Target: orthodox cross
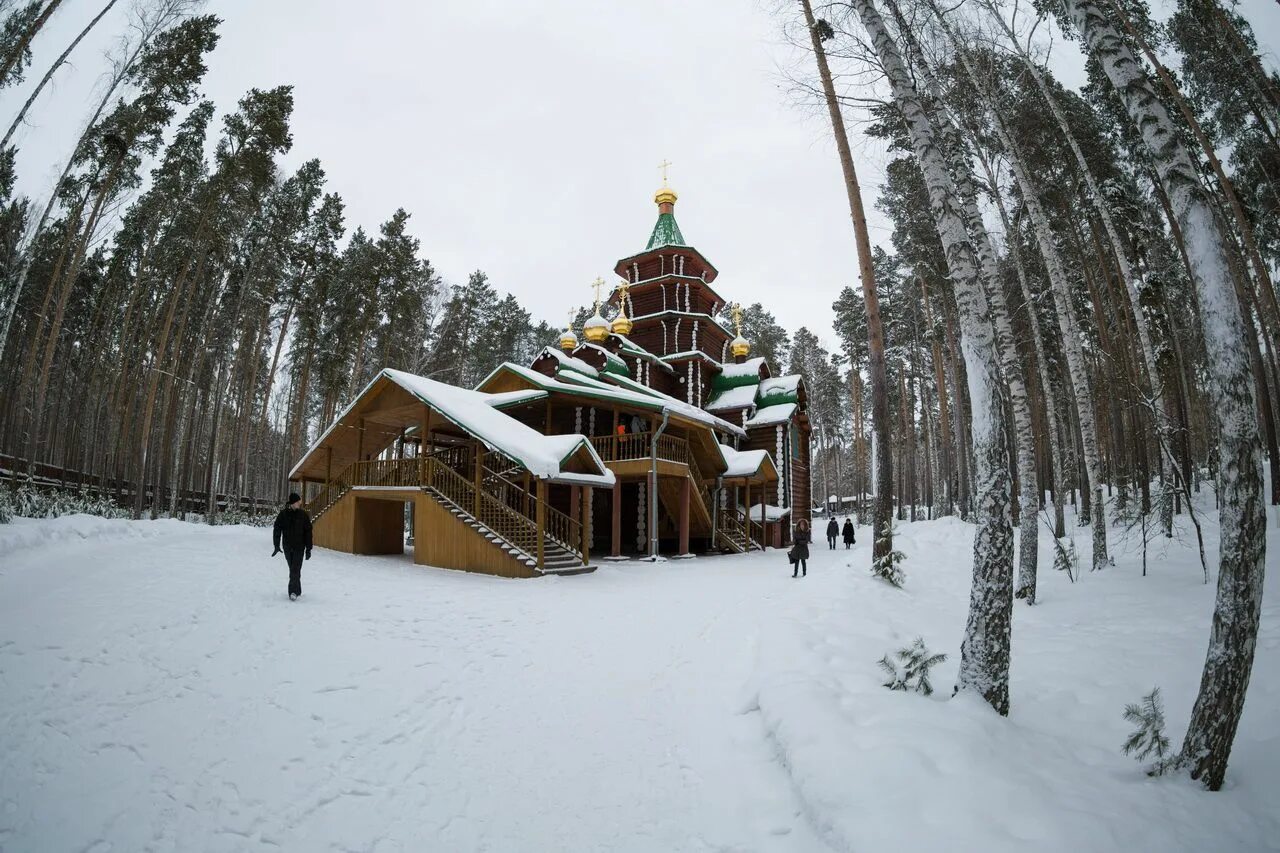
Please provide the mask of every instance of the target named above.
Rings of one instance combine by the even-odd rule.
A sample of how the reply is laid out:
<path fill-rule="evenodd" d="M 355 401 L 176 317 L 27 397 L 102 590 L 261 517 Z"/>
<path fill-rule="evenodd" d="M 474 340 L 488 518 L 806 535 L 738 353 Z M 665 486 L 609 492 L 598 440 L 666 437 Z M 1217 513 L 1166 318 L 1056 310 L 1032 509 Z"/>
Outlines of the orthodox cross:
<path fill-rule="evenodd" d="M 573 324 L 577 314 L 576 310 L 571 309 L 568 313 L 568 321 L 566 329 L 568 331 L 573 331 Z"/>
<path fill-rule="evenodd" d="M 601 303 L 601 290 L 605 285 L 605 281 L 600 277 L 597 278 L 592 285 L 595 291 L 595 307 L 598 314 Z"/>
<path fill-rule="evenodd" d="M 742 309 L 740 303 L 734 303 L 731 307 L 731 313 L 735 326 L 736 336 L 741 337 Z"/>
<path fill-rule="evenodd" d="M 625 300 L 626 300 L 630 285 L 629 281 L 624 279 L 616 285 L 615 290 L 619 295 L 620 304 L 623 305 L 625 311 Z"/>
<path fill-rule="evenodd" d="M 665 187 L 668 181 L 667 170 L 672 163 L 665 159 L 658 166 L 662 174 L 662 185 Z"/>

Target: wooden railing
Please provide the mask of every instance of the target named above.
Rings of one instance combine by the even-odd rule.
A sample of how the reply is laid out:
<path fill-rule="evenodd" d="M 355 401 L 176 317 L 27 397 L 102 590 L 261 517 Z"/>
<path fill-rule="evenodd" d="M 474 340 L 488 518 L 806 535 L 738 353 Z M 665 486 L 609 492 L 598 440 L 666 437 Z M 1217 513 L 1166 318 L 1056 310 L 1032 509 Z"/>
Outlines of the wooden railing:
<path fill-rule="evenodd" d="M 717 534 L 728 542 L 734 548 L 743 552 L 750 551 L 751 545 L 743 520 L 742 514 L 739 510 L 732 508 L 727 508 L 720 513 Z"/>
<path fill-rule="evenodd" d="M 599 436 L 589 439 L 601 459 L 606 462 L 637 460 L 650 458 L 652 438 L 650 433 L 629 433 L 622 435 Z M 687 443 L 684 439 L 663 434 L 657 438 L 657 459 L 686 465 L 690 456 Z"/>
<path fill-rule="evenodd" d="M 518 483 L 487 467 L 481 473 L 483 486 L 477 493 L 471 468 L 473 456 L 466 447 L 451 447 L 422 457 L 386 460 L 365 460 L 354 463 L 322 489 L 306 506 L 313 521 L 353 487 L 366 486 L 429 489 L 467 514 L 528 557 L 536 559 L 538 552 L 538 499 Z M 582 558 L 582 523 L 546 503 L 542 508 L 545 541 L 552 541 L 560 548 Z M 502 464 L 512 461 L 504 455 L 489 453 L 481 458 Z"/>

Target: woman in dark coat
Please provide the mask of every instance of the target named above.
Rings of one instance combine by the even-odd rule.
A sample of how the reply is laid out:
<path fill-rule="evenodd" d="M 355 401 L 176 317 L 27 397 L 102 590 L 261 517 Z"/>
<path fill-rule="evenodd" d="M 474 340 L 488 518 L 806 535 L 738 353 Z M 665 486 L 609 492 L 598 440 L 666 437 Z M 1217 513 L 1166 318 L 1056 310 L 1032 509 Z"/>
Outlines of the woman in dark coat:
<path fill-rule="evenodd" d="M 850 518 L 846 518 L 843 527 L 843 540 L 847 550 L 856 542 L 854 525 L 852 523 Z"/>
<path fill-rule="evenodd" d="M 826 534 L 830 549 L 836 549 L 837 538 L 840 534 L 840 529 L 836 520 L 833 516 L 829 521 L 826 530 Z"/>
<path fill-rule="evenodd" d="M 807 560 L 809 556 L 809 544 L 811 540 L 811 534 L 808 520 L 801 519 L 797 525 L 793 538 L 792 556 L 793 560 L 793 578 L 800 576 L 807 576 Z"/>

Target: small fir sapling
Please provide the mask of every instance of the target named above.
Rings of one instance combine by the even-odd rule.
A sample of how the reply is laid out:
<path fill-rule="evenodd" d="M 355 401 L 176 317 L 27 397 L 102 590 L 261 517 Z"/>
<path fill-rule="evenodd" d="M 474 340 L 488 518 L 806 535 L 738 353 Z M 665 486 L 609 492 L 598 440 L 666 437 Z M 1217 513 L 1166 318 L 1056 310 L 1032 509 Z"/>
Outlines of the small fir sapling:
<path fill-rule="evenodd" d="M 1050 539 L 1054 548 L 1054 558 L 1053 567 L 1055 571 L 1065 571 L 1070 581 L 1074 583 L 1079 575 L 1079 566 L 1078 559 L 1074 544 L 1074 539 L 1069 538 L 1064 541 L 1053 535 L 1053 527 L 1046 513 L 1045 522 L 1051 533 Z"/>
<path fill-rule="evenodd" d="M 936 654 L 930 652 L 925 645 L 922 637 L 917 637 L 910 646 L 900 649 L 895 653 L 897 660 L 891 659 L 890 654 L 884 655 L 877 664 L 888 674 L 889 680 L 882 685 L 892 690 L 912 691 L 926 695 L 931 695 L 933 691 L 928 672 L 935 666 L 945 661 L 948 655 L 940 653 Z"/>
<path fill-rule="evenodd" d="M 906 556 L 900 551 L 895 549 L 890 549 L 882 556 L 872 561 L 871 574 L 900 589 L 905 583 L 905 572 L 901 565 Z M 890 525 L 886 523 L 880 538 L 882 543 L 886 537 L 892 542 L 895 532 Z"/>
<path fill-rule="evenodd" d="M 1167 769 L 1173 757 L 1169 756 L 1170 743 L 1165 731 L 1165 721 L 1159 688 L 1156 687 L 1139 702 L 1126 705 L 1123 716 L 1126 721 L 1138 726 L 1128 737 L 1122 747 L 1123 753 L 1143 762 L 1153 757 L 1157 760 L 1148 771 L 1149 775 L 1160 775 Z"/>

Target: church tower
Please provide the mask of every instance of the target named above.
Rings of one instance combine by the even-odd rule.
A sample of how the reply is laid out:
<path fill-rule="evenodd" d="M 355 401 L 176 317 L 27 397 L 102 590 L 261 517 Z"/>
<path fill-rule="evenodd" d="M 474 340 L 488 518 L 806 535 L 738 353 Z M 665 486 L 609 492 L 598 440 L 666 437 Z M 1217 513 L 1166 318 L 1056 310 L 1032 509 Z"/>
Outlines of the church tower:
<path fill-rule="evenodd" d="M 637 346 L 660 358 L 672 371 L 652 374 L 655 388 L 699 407 L 711 392 L 711 381 L 722 363 L 731 359 L 730 340 L 733 336 L 714 317 L 726 304 L 712 286 L 719 272 L 698 250 L 686 242 L 673 213 L 678 194 L 666 184 L 665 163 L 663 185 L 654 196 L 659 215 L 644 250 L 617 262 L 614 272 L 626 281 L 610 297 L 610 304 L 620 307 L 628 319 L 629 331 L 625 336 Z"/>

